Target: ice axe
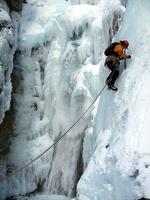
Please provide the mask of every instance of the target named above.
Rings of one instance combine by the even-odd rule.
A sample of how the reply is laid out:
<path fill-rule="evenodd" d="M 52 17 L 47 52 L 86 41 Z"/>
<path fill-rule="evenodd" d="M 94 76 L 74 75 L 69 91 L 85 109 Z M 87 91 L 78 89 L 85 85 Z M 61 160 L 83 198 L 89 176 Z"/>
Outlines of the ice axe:
<path fill-rule="evenodd" d="M 127 66 L 126 57 L 124 60 L 124 68 L 126 71 L 126 64 Z M 124 53 L 126 54 L 126 47 Z"/>

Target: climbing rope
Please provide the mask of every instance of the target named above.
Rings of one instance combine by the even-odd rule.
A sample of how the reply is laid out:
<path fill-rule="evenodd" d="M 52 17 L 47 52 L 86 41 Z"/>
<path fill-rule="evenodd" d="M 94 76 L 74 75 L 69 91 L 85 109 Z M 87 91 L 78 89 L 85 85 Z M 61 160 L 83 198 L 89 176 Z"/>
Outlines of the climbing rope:
<path fill-rule="evenodd" d="M 78 123 L 89 110 L 97 100 L 102 93 L 106 86 L 106 84 L 99 93 L 94 100 L 90 105 L 81 115 L 72 125 L 68 130 L 66 130 L 64 134 L 63 134 L 57 139 L 56 140 L 53 144 L 40 154 L 31 161 L 26 164 L 17 170 L 13 173 L 10 174 L 5 177 L 8 178 L 15 175 L 23 170 L 33 163 L 41 157 L 47 152 L 61 140 L 74 126 Z"/>

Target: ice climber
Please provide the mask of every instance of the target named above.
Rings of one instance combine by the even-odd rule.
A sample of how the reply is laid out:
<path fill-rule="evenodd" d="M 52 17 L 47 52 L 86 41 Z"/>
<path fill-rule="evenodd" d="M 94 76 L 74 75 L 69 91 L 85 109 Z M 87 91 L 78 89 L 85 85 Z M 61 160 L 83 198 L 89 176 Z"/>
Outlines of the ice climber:
<path fill-rule="evenodd" d="M 114 84 L 117 79 L 119 75 L 119 67 L 120 63 L 119 60 L 128 59 L 132 57 L 130 55 L 126 55 L 125 51 L 128 46 L 129 46 L 129 42 L 126 40 L 122 40 L 124 41 L 115 42 L 108 46 L 104 53 L 107 57 L 105 61 L 105 66 L 109 68 L 111 71 L 111 72 L 107 78 L 105 83 L 106 83 L 107 86 L 108 84 L 108 88 L 113 90 L 117 91 L 118 89 Z"/>

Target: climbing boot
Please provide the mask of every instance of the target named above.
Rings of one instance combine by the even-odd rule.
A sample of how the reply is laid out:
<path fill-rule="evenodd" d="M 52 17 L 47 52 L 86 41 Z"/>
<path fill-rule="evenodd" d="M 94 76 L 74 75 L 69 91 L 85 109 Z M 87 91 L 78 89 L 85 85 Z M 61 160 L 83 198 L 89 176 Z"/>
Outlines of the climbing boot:
<path fill-rule="evenodd" d="M 108 89 L 110 89 L 116 91 L 119 89 L 115 86 L 113 85 L 108 85 Z"/>
<path fill-rule="evenodd" d="M 108 78 L 110 79 L 106 79 L 105 84 L 109 86 L 112 80 L 113 79 Z"/>

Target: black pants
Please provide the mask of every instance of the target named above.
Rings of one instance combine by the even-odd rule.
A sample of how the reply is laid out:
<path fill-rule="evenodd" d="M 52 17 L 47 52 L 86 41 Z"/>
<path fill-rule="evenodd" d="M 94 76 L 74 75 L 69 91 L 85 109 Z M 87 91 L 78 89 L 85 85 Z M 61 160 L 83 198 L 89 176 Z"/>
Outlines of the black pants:
<path fill-rule="evenodd" d="M 114 84 L 117 79 L 119 75 L 119 64 L 120 66 L 119 58 L 115 56 L 109 56 L 106 60 L 105 64 L 106 64 L 111 71 L 111 72 L 107 78 L 106 80 L 106 84 L 109 85 L 114 85 Z"/>
<path fill-rule="evenodd" d="M 112 71 L 111 72 L 107 78 L 106 81 L 107 85 L 114 85 L 114 84 L 117 79 L 119 75 L 119 68 L 118 67 L 116 68 Z"/>

